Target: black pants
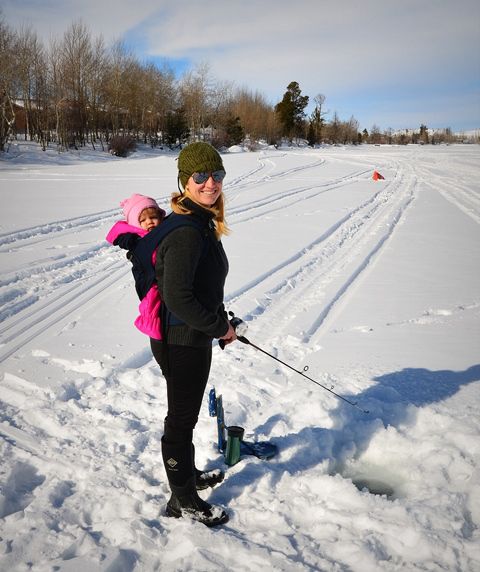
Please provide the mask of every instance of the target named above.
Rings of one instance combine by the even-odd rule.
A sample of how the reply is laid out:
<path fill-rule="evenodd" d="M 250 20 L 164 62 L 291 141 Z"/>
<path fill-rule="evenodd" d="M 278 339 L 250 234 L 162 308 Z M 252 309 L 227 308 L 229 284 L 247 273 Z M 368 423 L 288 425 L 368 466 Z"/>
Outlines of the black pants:
<path fill-rule="evenodd" d="M 151 338 L 151 347 L 154 357 L 159 364 L 167 384 L 168 413 L 165 420 L 164 435 L 162 439 L 162 452 L 167 475 L 171 484 L 182 486 L 194 473 L 193 431 L 197 422 L 210 370 L 212 355 L 212 347 L 198 347 L 169 345 Z"/>

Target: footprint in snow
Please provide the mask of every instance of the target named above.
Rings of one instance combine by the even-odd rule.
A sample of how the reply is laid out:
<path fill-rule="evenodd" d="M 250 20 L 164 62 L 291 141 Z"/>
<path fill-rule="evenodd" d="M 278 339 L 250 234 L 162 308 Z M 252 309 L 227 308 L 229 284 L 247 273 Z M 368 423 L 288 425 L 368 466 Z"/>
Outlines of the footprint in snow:
<path fill-rule="evenodd" d="M 0 500 L 0 518 L 4 518 L 10 515 L 23 510 L 31 503 L 33 496 L 33 491 L 44 482 L 45 478 L 43 475 L 39 475 L 35 467 L 25 462 L 18 462 L 13 467 L 9 475 L 5 484 L 1 489 Z"/>
<path fill-rule="evenodd" d="M 56 485 L 54 489 L 49 496 L 49 500 L 54 508 L 61 508 L 64 502 L 68 497 L 73 495 L 75 491 L 75 483 L 71 481 L 61 481 Z"/>

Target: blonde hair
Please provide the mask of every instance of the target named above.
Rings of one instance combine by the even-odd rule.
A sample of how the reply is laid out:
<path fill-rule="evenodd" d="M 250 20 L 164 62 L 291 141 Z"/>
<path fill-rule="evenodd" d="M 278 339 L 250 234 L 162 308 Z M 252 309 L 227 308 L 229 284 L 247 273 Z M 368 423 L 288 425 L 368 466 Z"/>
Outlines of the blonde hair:
<path fill-rule="evenodd" d="M 213 219 L 215 226 L 215 235 L 219 241 L 223 235 L 229 235 L 230 231 L 225 220 L 225 213 L 224 196 L 222 192 L 212 207 L 207 207 L 203 205 L 200 206 L 213 214 Z M 196 203 L 187 188 L 183 193 L 178 192 L 172 193 L 171 204 L 172 211 L 178 214 L 192 214 L 193 211 L 189 209 L 184 203 L 185 199 L 189 198 L 191 200 Z"/>

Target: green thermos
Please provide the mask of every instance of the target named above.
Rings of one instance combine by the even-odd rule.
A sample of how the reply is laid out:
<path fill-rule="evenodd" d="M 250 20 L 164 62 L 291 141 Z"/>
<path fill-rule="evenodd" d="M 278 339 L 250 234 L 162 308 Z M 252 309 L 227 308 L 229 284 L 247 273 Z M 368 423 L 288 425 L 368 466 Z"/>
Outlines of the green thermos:
<path fill-rule="evenodd" d="M 227 444 L 225 454 L 225 461 L 227 465 L 232 466 L 236 464 L 240 459 L 240 444 L 243 438 L 244 432 L 244 428 L 237 426 L 231 426 L 227 428 Z"/>

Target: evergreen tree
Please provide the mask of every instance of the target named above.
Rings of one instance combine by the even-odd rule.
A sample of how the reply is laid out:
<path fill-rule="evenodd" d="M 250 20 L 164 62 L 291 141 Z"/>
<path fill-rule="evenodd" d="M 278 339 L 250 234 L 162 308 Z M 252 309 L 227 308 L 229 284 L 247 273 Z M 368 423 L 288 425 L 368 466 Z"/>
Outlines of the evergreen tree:
<path fill-rule="evenodd" d="M 231 116 L 227 121 L 225 131 L 226 129 L 227 142 L 227 146 L 236 145 L 242 142 L 245 137 L 244 131 L 242 126 L 240 122 L 240 117 L 235 117 Z"/>
<path fill-rule="evenodd" d="M 428 143 L 429 142 L 428 129 L 426 125 L 422 124 L 420 127 L 420 142 L 424 143 Z"/>
<path fill-rule="evenodd" d="M 166 131 L 164 135 L 164 139 L 169 147 L 172 148 L 185 142 L 189 139 L 190 132 L 184 108 L 180 108 L 167 114 L 166 123 Z"/>
<path fill-rule="evenodd" d="M 291 139 L 294 136 L 299 136 L 303 130 L 305 114 L 303 109 L 308 105 L 309 97 L 301 95 L 301 90 L 298 83 L 294 81 L 287 86 L 287 90 L 284 95 L 282 101 L 275 106 L 275 110 L 278 115 L 283 128 L 283 134 Z"/>

